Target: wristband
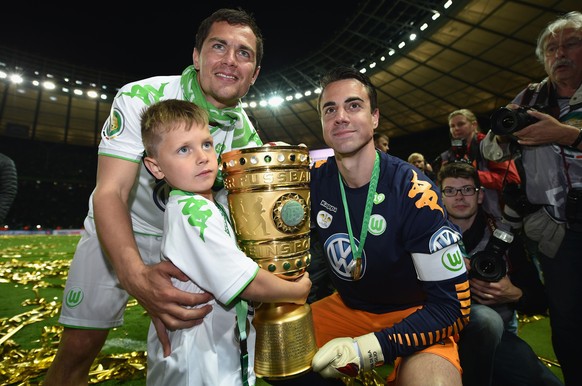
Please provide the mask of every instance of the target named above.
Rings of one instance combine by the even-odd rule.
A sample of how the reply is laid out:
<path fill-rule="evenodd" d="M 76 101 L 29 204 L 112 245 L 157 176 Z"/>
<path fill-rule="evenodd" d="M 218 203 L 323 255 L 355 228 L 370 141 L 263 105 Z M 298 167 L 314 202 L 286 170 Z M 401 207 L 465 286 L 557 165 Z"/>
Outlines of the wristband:
<path fill-rule="evenodd" d="M 582 128 L 580 128 L 579 134 L 575 141 L 574 142 L 571 146 L 571 147 L 576 148 L 578 148 L 579 145 L 582 141 Z"/>

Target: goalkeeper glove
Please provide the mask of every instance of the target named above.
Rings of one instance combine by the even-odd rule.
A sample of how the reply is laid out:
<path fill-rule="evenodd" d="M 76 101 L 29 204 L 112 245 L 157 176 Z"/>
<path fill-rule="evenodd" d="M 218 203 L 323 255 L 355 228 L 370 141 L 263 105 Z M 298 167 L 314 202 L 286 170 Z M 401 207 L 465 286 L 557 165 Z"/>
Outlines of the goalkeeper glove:
<path fill-rule="evenodd" d="M 360 370 L 368 371 L 375 367 L 383 364 L 384 358 L 379 342 L 374 333 L 370 333 L 356 338 L 337 338 L 330 341 L 320 348 L 313 358 L 312 363 L 313 370 L 320 373 L 324 378 L 338 378 L 347 375 L 351 377 L 356 377 Z"/>

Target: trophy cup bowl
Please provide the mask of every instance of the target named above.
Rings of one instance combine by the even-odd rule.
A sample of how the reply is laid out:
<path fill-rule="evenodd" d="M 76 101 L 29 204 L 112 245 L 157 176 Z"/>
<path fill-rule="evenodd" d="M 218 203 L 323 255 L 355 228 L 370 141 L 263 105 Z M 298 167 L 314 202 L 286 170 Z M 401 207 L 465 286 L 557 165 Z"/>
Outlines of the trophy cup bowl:
<path fill-rule="evenodd" d="M 262 268 L 286 280 L 294 280 L 302 276 L 310 263 L 309 245 L 310 201 L 309 183 L 310 179 L 308 149 L 300 146 L 265 146 L 230 151 L 221 155 L 221 164 L 230 212 L 240 248 Z M 300 375 L 311 368 L 311 361 L 317 350 L 310 306 L 287 303 L 263 303 L 257 307 L 253 321 L 257 334 L 255 353 L 255 372 L 258 377 L 277 379 Z"/>

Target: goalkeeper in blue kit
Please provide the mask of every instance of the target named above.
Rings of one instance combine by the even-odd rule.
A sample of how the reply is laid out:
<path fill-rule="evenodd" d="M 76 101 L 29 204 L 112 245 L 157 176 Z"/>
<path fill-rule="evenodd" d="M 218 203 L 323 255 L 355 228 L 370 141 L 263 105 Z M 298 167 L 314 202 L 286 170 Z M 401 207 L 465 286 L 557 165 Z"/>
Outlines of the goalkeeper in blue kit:
<path fill-rule="evenodd" d="M 373 134 L 379 119 L 375 89 L 365 75 L 352 68 L 339 67 L 322 78 L 322 92 L 318 103 L 325 141 L 336 154 L 311 172 L 311 208 L 312 224 L 323 247 L 323 255 L 336 292 L 311 304 L 316 339 L 319 349 L 312 361 L 313 372 L 285 383 L 308 384 L 312 385 L 333 383 L 333 378 L 356 375 L 385 363 L 394 363 L 395 369 L 388 377 L 387 382 L 411 385 L 461 385 L 461 371 L 456 342 L 458 332 L 468 323 L 470 310 L 470 295 L 463 255 L 458 243 L 461 237 L 456 227 L 449 222 L 437 186 L 412 164 L 374 149 Z"/>

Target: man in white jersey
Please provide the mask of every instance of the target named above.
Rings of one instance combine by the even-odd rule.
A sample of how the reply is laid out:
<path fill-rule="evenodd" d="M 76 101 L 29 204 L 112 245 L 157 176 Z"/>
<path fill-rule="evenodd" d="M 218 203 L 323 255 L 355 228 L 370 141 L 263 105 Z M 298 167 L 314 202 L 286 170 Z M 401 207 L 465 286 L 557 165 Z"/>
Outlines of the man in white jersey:
<path fill-rule="evenodd" d="M 155 77 L 131 83 L 122 87 L 114 99 L 109 118 L 104 125 L 100 144 L 96 187 L 89 200 L 89 212 L 84 224 L 85 231 L 74 256 L 68 275 L 59 322 L 65 326 L 57 353 L 45 379 L 45 385 L 72 385 L 87 384 L 90 367 L 106 340 L 109 329 L 123 324 L 123 315 L 129 295 L 135 297 L 151 316 L 166 354 L 171 351 L 165 328 L 172 330 L 191 327 L 201 323 L 205 315 L 211 311 L 211 306 L 196 308 L 190 307 L 209 301 L 213 295 L 184 293 L 172 285 L 171 277 L 184 281 L 188 277 L 169 262 L 159 262 L 164 210 L 169 187 L 148 173 L 142 162 L 144 150 L 141 137 L 140 116 L 143 110 L 161 99 L 180 99 L 192 101 L 207 110 L 210 117 L 210 129 L 218 156 L 232 149 L 263 145 L 239 102 L 257 78 L 263 53 L 262 35 L 252 16 L 241 10 L 220 9 L 202 22 L 197 32 L 192 66 L 187 67 L 181 75 Z M 221 179 L 217 178 L 216 189 L 221 188 Z"/>

